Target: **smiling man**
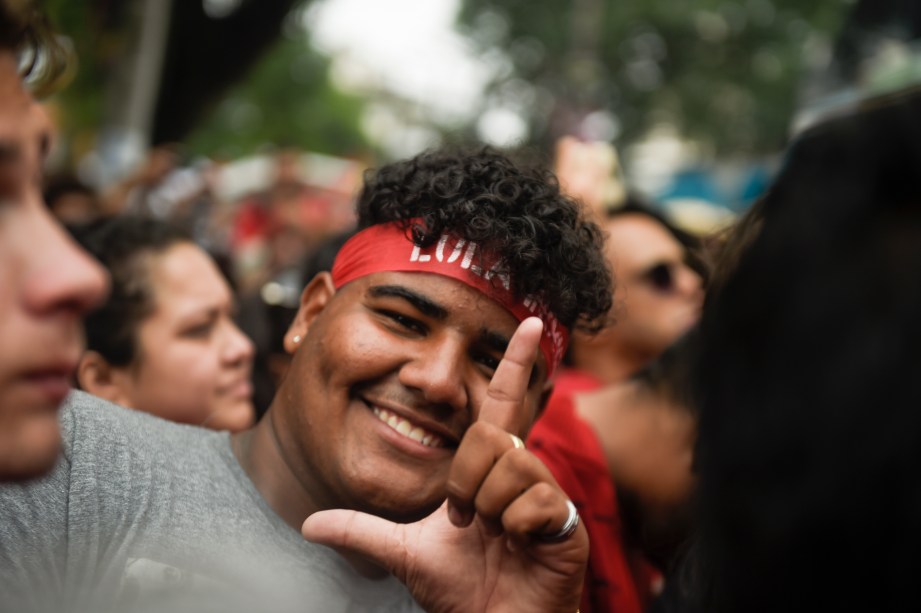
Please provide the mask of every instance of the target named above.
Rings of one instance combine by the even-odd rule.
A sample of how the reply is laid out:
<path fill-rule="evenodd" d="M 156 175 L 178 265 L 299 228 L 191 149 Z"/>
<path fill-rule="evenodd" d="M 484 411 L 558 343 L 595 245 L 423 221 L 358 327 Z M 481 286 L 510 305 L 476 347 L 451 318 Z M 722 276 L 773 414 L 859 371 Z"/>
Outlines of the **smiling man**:
<path fill-rule="evenodd" d="M 90 584 L 124 609 L 142 603 L 173 607 L 178 602 L 224 602 L 245 609 L 254 603 L 238 597 L 241 588 L 271 610 L 480 611 L 575 611 L 589 546 L 575 510 L 548 471 L 521 443 L 552 387 L 552 378 L 572 328 L 596 329 L 612 303 L 600 232 L 544 171 L 523 169 L 488 149 L 466 153 L 433 152 L 382 168 L 368 179 L 358 202 L 360 231 L 341 249 L 331 273 L 319 273 L 304 290 L 298 314 L 284 341 L 293 363 L 267 414 L 255 428 L 235 436 L 171 424 L 109 406 L 92 397 L 78 394 L 65 410 L 65 460 L 43 482 L 0 490 L 0 570 L 5 588 L 30 604 L 35 594 L 85 595 Z M 42 531 L 29 530 L 26 518 L 41 522 Z"/>

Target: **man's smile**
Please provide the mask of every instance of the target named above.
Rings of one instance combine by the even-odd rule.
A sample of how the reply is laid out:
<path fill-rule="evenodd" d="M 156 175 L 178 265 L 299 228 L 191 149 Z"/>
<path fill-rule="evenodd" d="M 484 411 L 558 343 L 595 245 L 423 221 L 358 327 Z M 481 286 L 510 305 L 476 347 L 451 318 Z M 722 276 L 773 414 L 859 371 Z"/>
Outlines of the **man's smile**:
<path fill-rule="evenodd" d="M 442 437 L 419 426 L 414 424 L 408 420 L 385 409 L 373 406 L 373 413 L 381 421 L 388 425 L 391 429 L 404 436 L 429 447 L 437 448 L 445 446 L 445 442 Z"/>
<path fill-rule="evenodd" d="M 459 415 L 453 414 L 446 416 L 451 422 L 446 423 L 436 416 L 440 415 L 438 407 L 422 407 L 415 401 L 392 390 L 388 391 L 380 388 L 366 389 L 356 394 L 357 398 L 368 408 L 375 418 L 387 427 L 387 431 L 397 436 L 393 441 L 403 440 L 410 446 L 419 445 L 439 454 L 454 451 L 466 430 L 466 425 L 460 425 Z"/>

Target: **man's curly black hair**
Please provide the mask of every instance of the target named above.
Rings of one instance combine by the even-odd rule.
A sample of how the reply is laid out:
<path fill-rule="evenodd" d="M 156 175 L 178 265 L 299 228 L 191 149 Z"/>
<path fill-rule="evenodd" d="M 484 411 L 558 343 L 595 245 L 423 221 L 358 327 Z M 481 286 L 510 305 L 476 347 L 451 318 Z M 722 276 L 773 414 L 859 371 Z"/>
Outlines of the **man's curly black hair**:
<path fill-rule="evenodd" d="M 542 301 L 565 326 L 595 332 L 603 326 L 612 303 L 612 277 L 603 252 L 603 234 L 594 222 L 590 221 L 579 204 L 561 194 L 556 177 L 547 169 L 519 166 L 494 149 L 485 148 L 478 150 L 430 150 L 408 160 L 391 164 L 366 174 L 364 187 L 358 199 L 359 228 L 402 220 L 417 244 L 424 246 L 433 243 L 445 232 L 479 244 L 482 251 L 502 256 L 502 270 L 510 275 L 512 291 L 519 297 L 532 296 Z M 420 224 L 410 223 L 415 218 L 422 219 Z"/>

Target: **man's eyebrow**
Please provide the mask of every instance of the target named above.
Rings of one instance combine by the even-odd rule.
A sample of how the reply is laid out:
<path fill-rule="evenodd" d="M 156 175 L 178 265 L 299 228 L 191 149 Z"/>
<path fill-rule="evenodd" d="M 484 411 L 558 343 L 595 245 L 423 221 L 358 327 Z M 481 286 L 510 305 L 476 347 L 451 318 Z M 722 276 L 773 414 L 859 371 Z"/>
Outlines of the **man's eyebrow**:
<path fill-rule="evenodd" d="M 427 316 L 436 319 L 443 320 L 447 318 L 449 312 L 445 308 L 433 301 L 429 298 L 410 289 L 399 285 L 377 285 L 369 288 L 369 294 L 373 297 L 394 297 L 406 300 L 422 313 Z"/>

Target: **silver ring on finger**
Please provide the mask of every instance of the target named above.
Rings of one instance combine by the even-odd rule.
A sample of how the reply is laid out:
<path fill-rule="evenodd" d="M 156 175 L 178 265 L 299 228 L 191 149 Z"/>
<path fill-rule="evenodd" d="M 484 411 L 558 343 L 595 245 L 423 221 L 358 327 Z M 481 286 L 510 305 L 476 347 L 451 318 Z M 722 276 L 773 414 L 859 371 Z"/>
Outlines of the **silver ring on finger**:
<path fill-rule="evenodd" d="M 562 527 L 557 533 L 549 534 L 541 534 L 536 537 L 541 543 L 556 543 L 561 542 L 569 538 L 576 530 L 579 524 L 579 516 L 576 508 L 570 499 L 566 503 L 568 510 L 568 516 Z"/>

